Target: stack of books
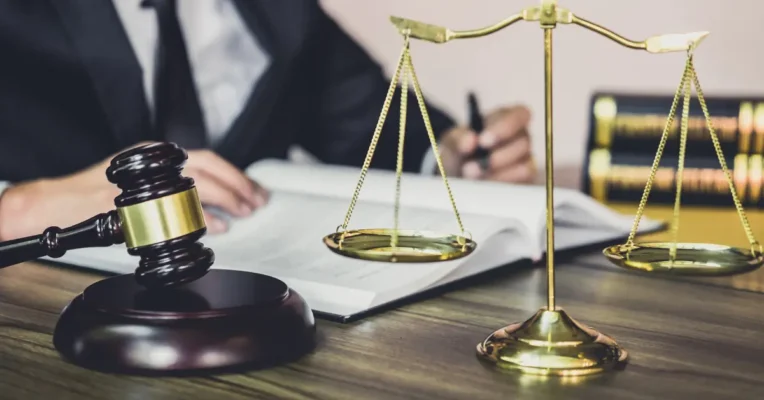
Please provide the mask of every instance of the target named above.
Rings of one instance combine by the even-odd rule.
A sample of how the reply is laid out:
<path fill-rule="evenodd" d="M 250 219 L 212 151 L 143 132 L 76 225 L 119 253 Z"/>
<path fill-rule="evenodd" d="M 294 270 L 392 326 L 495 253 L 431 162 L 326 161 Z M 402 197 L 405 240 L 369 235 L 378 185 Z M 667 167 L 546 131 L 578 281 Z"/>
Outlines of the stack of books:
<path fill-rule="evenodd" d="M 686 150 L 682 184 L 682 204 L 727 207 L 734 207 L 729 181 L 723 171 L 717 154 L 720 149 L 727 165 L 734 189 L 745 208 L 764 209 L 764 166 L 762 160 L 764 156 L 764 98 L 704 97 L 719 144 L 718 150 L 714 145 L 698 98 L 693 95 L 690 104 Z M 592 96 L 587 156 L 584 172 L 584 191 L 601 202 L 639 202 L 650 176 L 651 170 L 670 111 L 673 99 L 671 95 L 662 96 L 612 93 L 597 93 Z M 676 194 L 677 174 L 682 114 L 682 102 L 680 98 L 665 147 L 653 180 L 649 203 L 673 204 Z"/>

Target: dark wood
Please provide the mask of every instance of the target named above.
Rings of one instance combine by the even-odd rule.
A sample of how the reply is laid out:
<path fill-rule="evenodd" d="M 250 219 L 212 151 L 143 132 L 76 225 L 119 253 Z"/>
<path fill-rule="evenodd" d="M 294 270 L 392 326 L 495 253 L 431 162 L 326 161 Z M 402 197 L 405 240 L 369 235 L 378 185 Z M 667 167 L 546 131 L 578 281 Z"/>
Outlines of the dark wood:
<path fill-rule="evenodd" d="M 731 287 L 647 276 L 614 269 L 594 250 L 583 267 L 576 257 L 557 263 L 557 301 L 572 317 L 612 336 L 631 354 L 625 370 L 582 379 L 542 379 L 494 371 L 483 366 L 475 356 L 475 345 L 500 326 L 526 319 L 545 304 L 546 281 L 543 266 L 510 268 L 472 280 L 469 285 L 348 324 L 318 320 L 318 348 L 295 362 L 269 369 L 187 378 L 146 378 L 100 373 L 78 367 L 63 360 L 52 345 L 52 335 L 60 310 L 71 298 L 94 282 L 103 279 L 102 275 L 29 263 L 0 271 L 0 381 L 0 393 L 9 398 L 103 399 L 142 398 L 248 399 L 253 398 L 316 398 L 525 399 L 754 399 L 764 397 L 764 312 L 764 294 Z"/>
<path fill-rule="evenodd" d="M 209 270 L 215 260 L 214 252 L 197 241 L 206 234 L 207 229 L 204 228 L 186 235 L 166 241 L 127 250 L 131 255 L 139 256 L 140 260 L 134 274 L 134 278 L 140 285 L 157 290 L 181 286 L 203 277 Z"/>
<path fill-rule="evenodd" d="M 187 151 L 173 143 L 160 142 L 135 147 L 116 155 L 111 161 L 106 173 L 108 180 L 118 186 L 123 191 L 115 200 L 115 206 L 120 207 L 132 205 L 177 193 L 190 189 L 195 186 L 193 179 L 181 176 L 181 171 L 187 160 Z"/>
<path fill-rule="evenodd" d="M 115 206 L 124 207 L 152 200 L 191 189 L 195 186 L 193 179 L 181 176 L 181 171 L 187 160 L 188 156 L 185 150 L 173 143 L 160 142 L 136 147 L 122 152 L 113 158 L 106 172 L 108 180 L 118 186 L 123 192 L 115 198 Z M 135 272 L 135 279 L 144 287 L 157 288 L 179 286 L 203 277 L 214 262 L 214 252 L 197 242 L 206 234 L 206 228 L 178 238 L 137 248 L 129 248 L 128 253 L 141 257 Z"/>
<path fill-rule="evenodd" d="M 92 247 L 104 247 L 125 242 L 116 210 L 106 213 L 100 214 L 80 223 L 64 229 L 57 227 L 49 227 L 42 234 L 21 238 L 0 243 L 0 268 L 2 268 L 20 263 L 45 257 L 60 258 L 69 250 Z"/>
<path fill-rule="evenodd" d="M 76 364 L 101 371 L 151 375 L 176 373 L 184 375 L 218 373 L 222 370 L 262 368 L 297 359 L 314 347 L 315 325 L 313 315 L 302 297 L 277 279 L 254 273 L 215 269 L 202 278 L 178 288 L 154 290 L 141 287 L 130 274 L 109 278 L 90 285 L 66 307 L 54 330 L 53 344 L 63 356 Z"/>

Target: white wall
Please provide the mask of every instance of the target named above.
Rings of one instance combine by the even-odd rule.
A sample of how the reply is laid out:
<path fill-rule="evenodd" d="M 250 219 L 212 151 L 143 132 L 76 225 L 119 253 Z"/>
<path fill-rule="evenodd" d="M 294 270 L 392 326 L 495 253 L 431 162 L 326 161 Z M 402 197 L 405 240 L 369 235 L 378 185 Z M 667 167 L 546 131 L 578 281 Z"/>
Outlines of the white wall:
<path fill-rule="evenodd" d="M 741 95 L 745 94 L 764 95 L 764 25 L 761 20 L 764 10 L 764 1 L 746 0 L 571 0 L 557 3 L 581 17 L 600 24 L 636 41 L 656 34 L 694 32 L 706 30 L 711 32 L 697 51 L 695 59 L 701 84 L 707 96 L 718 94 Z M 527 103 L 534 113 L 531 127 L 534 140 L 534 152 L 543 168 L 544 141 L 543 108 L 543 38 L 538 23 L 521 22 L 489 37 L 452 42 L 440 45 L 415 41 L 412 45 L 412 54 L 422 86 L 428 97 L 462 121 L 466 119 L 466 92 L 475 89 L 486 108 L 515 103 Z M 584 153 L 588 122 L 588 105 L 591 92 L 602 89 L 672 94 L 678 85 L 686 54 L 676 53 L 658 55 L 624 48 L 610 40 L 577 26 L 560 25 L 554 32 L 554 64 L 555 170 L 571 175 L 557 179 L 577 186 Z M 538 2 L 529 0 L 322 0 L 324 7 L 390 71 L 400 51 L 401 39 L 389 22 L 389 15 L 396 15 L 462 30 L 487 26 Z"/>

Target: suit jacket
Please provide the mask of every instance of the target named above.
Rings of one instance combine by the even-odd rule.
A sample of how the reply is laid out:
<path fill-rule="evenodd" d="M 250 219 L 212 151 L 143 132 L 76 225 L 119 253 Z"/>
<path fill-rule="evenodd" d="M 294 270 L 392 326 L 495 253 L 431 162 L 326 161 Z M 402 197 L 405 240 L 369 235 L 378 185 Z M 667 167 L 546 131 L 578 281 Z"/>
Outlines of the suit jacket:
<path fill-rule="evenodd" d="M 161 133 L 153 131 L 142 82 L 142 71 L 112 1 L 74 0 L 9 0 L 0 3 L 0 180 L 18 181 L 69 174 L 93 164 L 141 140 L 162 140 Z M 247 25 L 263 44 L 272 61 L 241 113 L 215 151 L 241 169 L 262 158 L 285 158 L 291 144 L 300 145 L 324 162 L 360 166 L 365 158 L 389 85 L 380 66 L 326 14 L 316 0 L 235 0 L 236 5 Z M 430 143 L 413 93 L 409 95 L 404 168 L 409 171 L 417 170 Z M 396 94 L 371 165 L 377 168 L 395 168 L 400 98 Z M 454 124 L 450 118 L 433 106 L 428 111 L 436 135 Z"/>

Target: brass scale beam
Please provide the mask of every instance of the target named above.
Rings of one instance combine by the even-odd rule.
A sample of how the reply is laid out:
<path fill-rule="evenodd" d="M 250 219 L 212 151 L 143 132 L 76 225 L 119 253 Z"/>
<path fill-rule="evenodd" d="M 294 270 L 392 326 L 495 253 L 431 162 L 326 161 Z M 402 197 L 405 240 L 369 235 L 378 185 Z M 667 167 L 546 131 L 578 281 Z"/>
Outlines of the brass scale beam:
<path fill-rule="evenodd" d="M 487 27 L 473 30 L 455 31 L 444 27 L 393 16 L 389 19 L 400 33 L 409 37 L 435 43 L 445 43 L 453 40 L 475 38 L 490 35 L 520 21 L 538 21 L 544 32 L 545 98 L 545 138 L 546 184 L 546 233 L 547 255 L 546 259 L 548 280 L 548 310 L 555 311 L 553 252 L 554 247 L 553 148 L 552 85 L 552 30 L 559 24 L 575 24 L 604 36 L 623 46 L 652 53 L 662 53 L 684 51 L 696 48 L 709 33 L 705 31 L 682 34 L 670 34 L 655 36 L 639 42 L 628 39 L 604 27 L 575 15 L 567 9 L 558 7 L 556 0 L 540 0 L 540 5 L 526 8 L 520 13 Z"/>

